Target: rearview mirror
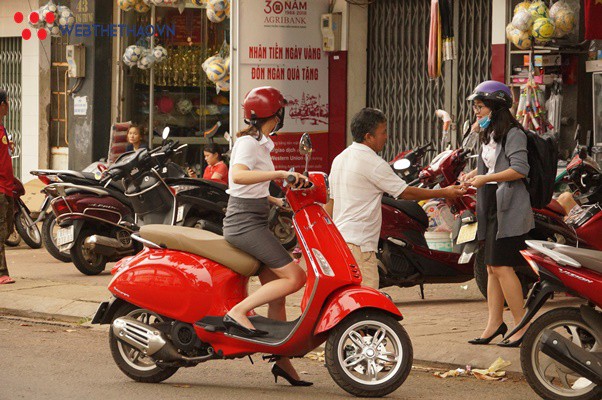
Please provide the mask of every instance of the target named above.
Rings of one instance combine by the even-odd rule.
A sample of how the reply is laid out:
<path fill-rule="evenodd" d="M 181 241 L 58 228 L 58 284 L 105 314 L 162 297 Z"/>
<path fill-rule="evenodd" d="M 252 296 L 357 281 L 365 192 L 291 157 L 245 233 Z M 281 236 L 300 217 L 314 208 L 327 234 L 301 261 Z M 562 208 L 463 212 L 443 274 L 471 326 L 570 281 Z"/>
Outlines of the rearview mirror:
<path fill-rule="evenodd" d="M 162 139 L 165 140 L 169 137 L 170 132 L 170 128 L 169 127 L 165 127 L 162 133 Z"/>
<path fill-rule="evenodd" d="M 299 144 L 299 153 L 302 155 L 310 155 L 312 151 L 312 145 L 310 137 L 308 133 L 304 133 L 301 138 Z"/>

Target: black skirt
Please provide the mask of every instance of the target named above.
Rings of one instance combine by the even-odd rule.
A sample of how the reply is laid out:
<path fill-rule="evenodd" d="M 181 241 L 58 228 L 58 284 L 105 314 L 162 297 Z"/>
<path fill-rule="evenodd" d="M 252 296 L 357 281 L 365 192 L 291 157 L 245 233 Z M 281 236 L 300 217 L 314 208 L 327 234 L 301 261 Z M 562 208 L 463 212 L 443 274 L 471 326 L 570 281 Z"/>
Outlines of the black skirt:
<path fill-rule="evenodd" d="M 528 238 L 526 234 L 498 239 L 496 238 L 498 229 L 496 191 L 498 186 L 495 184 L 487 184 L 481 189 L 485 191 L 483 198 L 485 202 L 486 218 L 486 235 L 484 246 L 484 254 L 485 264 L 492 267 L 499 266 L 510 266 L 520 270 L 528 264 L 519 251 L 528 248 L 524 241 Z"/>

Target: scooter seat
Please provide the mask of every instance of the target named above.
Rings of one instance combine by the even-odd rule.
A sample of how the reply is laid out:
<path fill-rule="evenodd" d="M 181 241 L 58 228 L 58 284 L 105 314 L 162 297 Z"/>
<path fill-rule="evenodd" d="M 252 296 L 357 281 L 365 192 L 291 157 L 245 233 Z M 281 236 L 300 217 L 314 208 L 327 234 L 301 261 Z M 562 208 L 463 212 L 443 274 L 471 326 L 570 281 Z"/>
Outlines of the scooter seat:
<path fill-rule="evenodd" d="M 590 269 L 597 272 L 602 274 L 602 251 L 578 248 L 573 247 L 564 245 L 555 245 L 553 250 L 559 253 L 565 254 L 581 264 L 585 268 Z"/>
<path fill-rule="evenodd" d="M 548 205 L 544 207 L 555 213 L 559 215 L 563 216 L 567 215 L 564 209 L 557 200 L 553 199 L 552 200 Z"/>
<path fill-rule="evenodd" d="M 420 223 L 423 227 L 428 228 L 429 224 L 428 217 L 426 213 L 419 204 L 413 201 L 403 200 L 397 200 L 387 196 L 383 196 L 382 203 L 397 209 L 401 211 L 413 219 Z"/>
<path fill-rule="evenodd" d="M 194 228 L 156 224 L 150 224 L 142 227 L 139 234 L 142 238 L 170 249 L 182 251 L 198 255 L 202 257 L 210 259 L 225 266 L 238 273 L 245 276 L 252 276 L 257 272 L 260 266 L 260 262 L 252 256 L 236 248 L 227 242 L 222 236 L 203 230 Z"/>

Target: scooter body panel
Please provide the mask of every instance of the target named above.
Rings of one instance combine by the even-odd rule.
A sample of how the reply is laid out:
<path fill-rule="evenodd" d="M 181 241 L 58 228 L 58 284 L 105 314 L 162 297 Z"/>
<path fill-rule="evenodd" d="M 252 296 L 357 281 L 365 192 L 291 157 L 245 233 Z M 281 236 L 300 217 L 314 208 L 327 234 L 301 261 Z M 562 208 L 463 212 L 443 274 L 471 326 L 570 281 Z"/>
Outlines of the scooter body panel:
<path fill-rule="evenodd" d="M 332 294 L 325 305 L 319 318 L 318 323 L 314 331 L 315 336 L 328 331 L 334 327 L 346 317 L 350 314 L 357 310 L 367 308 L 377 308 L 386 311 L 399 320 L 404 318 L 393 302 L 376 290 L 368 287 L 356 287 L 346 288 L 340 289 Z"/>

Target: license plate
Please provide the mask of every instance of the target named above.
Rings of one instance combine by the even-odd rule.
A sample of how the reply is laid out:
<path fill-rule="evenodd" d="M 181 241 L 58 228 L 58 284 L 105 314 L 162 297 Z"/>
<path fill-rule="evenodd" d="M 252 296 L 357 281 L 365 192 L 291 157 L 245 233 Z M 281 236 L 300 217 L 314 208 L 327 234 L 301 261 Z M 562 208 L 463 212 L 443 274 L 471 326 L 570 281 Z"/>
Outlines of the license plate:
<path fill-rule="evenodd" d="M 57 246 L 63 246 L 73 242 L 74 238 L 74 226 L 70 226 L 68 227 L 59 229 L 57 232 L 56 240 Z"/>
<path fill-rule="evenodd" d="M 177 215 L 176 222 L 178 223 L 182 221 L 184 217 L 184 206 L 179 206 L 177 210 Z"/>
<path fill-rule="evenodd" d="M 477 222 L 474 223 L 465 225 L 464 224 L 461 228 L 459 232 L 456 244 L 460 244 L 467 243 L 472 241 L 476 238 L 477 230 Z"/>
<path fill-rule="evenodd" d="M 458 263 L 461 264 L 467 264 L 471 259 L 474 253 L 473 252 L 469 253 L 463 252 L 459 258 Z"/>

